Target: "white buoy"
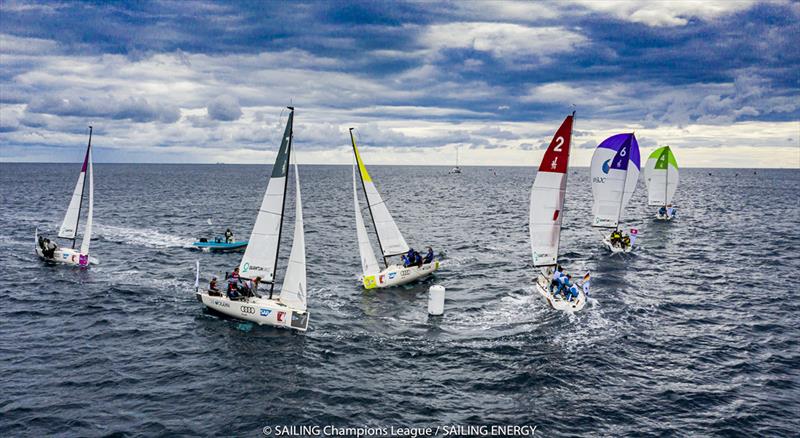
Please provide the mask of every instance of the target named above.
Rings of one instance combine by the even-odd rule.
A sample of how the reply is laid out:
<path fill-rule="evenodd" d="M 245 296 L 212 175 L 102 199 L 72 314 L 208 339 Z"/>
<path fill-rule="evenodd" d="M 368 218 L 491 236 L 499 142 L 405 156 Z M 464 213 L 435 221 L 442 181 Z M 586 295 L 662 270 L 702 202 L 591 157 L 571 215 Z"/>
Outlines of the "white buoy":
<path fill-rule="evenodd" d="M 429 288 L 428 311 L 429 315 L 441 315 L 444 313 L 445 291 L 445 287 L 438 285 L 434 285 Z"/>

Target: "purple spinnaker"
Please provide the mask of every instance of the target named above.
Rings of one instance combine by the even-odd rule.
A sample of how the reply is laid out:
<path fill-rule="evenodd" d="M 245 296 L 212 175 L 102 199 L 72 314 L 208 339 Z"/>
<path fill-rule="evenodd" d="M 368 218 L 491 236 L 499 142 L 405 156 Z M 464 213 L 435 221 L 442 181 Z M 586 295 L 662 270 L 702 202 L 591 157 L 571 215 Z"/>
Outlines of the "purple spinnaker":
<path fill-rule="evenodd" d="M 597 148 L 604 148 L 611 149 L 618 152 L 626 144 L 627 140 L 631 140 L 628 144 L 630 150 L 629 159 L 633 162 L 637 169 L 640 169 L 640 155 L 638 143 L 633 133 L 628 133 L 624 134 L 618 134 L 610 137 L 603 141 Z M 616 155 L 615 158 L 612 162 L 616 162 Z M 627 168 L 627 162 L 625 164 Z"/>

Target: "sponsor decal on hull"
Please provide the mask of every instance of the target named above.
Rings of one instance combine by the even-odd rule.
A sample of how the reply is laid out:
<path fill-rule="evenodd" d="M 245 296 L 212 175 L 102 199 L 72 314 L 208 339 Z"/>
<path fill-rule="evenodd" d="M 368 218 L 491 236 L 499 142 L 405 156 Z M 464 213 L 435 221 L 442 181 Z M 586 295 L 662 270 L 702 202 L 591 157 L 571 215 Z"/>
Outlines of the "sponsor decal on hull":
<path fill-rule="evenodd" d="M 267 317 L 270 315 L 271 311 L 271 309 L 260 308 L 260 316 Z"/>
<path fill-rule="evenodd" d="M 221 307 L 225 307 L 229 308 L 230 306 L 230 304 L 224 301 L 216 300 L 214 300 L 214 304 Z"/>
<path fill-rule="evenodd" d="M 293 311 L 291 318 L 291 326 L 294 328 L 304 329 L 307 327 L 308 319 L 308 314 L 306 313 L 299 314 Z"/>
<path fill-rule="evenodd" d="M 255 308 L 250 306 L 240 306 L 240 311 L 244 314 L 255 314 Z"/>

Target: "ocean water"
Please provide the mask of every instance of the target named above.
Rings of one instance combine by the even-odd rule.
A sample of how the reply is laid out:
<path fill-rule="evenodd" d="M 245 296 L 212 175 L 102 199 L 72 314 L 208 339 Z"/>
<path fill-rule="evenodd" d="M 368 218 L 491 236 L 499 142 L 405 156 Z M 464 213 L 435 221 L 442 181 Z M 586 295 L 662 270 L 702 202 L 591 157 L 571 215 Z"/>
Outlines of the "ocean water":
<path fill-rule="evenodd" d="M 310 318 L 309 331 L 304 334 L 241 323 L 205 312 L 193 296 L 194 262 L 200 259 L 203 281 L 236 267 L 241 254 L 206 254 L 187 247 L 197 237 L 232 228 L 239 238 L 248 236 L 265 188 L 270 165 L 95 165 L 95 234 L 91 252 L 101 263 L 86 271 L 41 263 L 33 253 L 34 227 L 53 233 L 61 223 L 79 164 L 0 164 L 0 273 L 3 304 L 0 308 L 0 436 L 200 435 L 260 436 L 263 426 L 304 425 L 354 427 L 504 425 L 534 425 L 538 436 L 651 435 L 714 435 L 795 436 L 800 428 L 800 357 L 797 283 L 800 170 L 683 169 L 677 199 L 679 218 L 671 223 L 655 223 L 642 181 L 626 212 L 625 224 L 639 229 L 638 248 L 629 256 L 612 256 L 601 248 L 599 231 L 590 227 L 591 195 L 587 168 L 571 170 L 562 243 L 563 264 L 574 273 L 592 272 L 592 302 L 576 315 L 552 311 L 534 290 L 526 219 L 533 168 L 464 168 L 463 175 L 449 175 L 443 167 L 374 167 L 369 168 L 408 242 L 419 248 L 429 245 L 445 253 L 442 270 L 426 282 L 392 290 L 364 291 L 357 282 L 359 265 L 352 207 L 351 170 L 349 166 L 301 166 L 307 248 Z M 447 287 L 446 315 L 433 318 L 426 315 L 427 289 L 434 282 Z M 290 193 L 281 267 L 288 257 L 293 197 Z"/>

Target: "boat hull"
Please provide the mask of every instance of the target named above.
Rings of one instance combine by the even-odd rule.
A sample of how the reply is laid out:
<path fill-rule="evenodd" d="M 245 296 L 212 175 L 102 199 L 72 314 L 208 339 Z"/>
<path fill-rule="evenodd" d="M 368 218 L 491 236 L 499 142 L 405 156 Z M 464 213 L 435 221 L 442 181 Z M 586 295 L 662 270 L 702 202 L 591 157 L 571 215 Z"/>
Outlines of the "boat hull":
<path fill-rule="evenodd" d="M 543 297 L 545 298 L 552 308 L 567 312 L 574 312 L 582 310 L 587 302 L 587 298 L 582 290 L 579 291 L 579 295 L 577 299 L 572 301 L 568 301 L 559 296 L 557 297 L 550 293 L 549 289 L 550 283 L 550 279 L 541 273 L 537 276 L 536 288 Z"/>
<path fill-rule="evenodd" d="M 633 249 L 632 245 L 626 248 L 622 248 L 611 243 L 610 236 L 605 236 L 603 239 L 603 245 L 610 251 L 615 254 L 618 253 L 630 253 Z"/>
<path fill-rule="evenodd" d="M 52 258 L 46 257 L 45 256 L 41 248 L 38 244 L 38 229 L 35 234 L 34 245 L 35 252 L 39 258 L 45 261 L 76 266 L 81 266 L 87 267 L 92 264 L 96 265 L 100 262 L 95 258 L 88 255 L 88 263 L 81 265 L 81 256 L 80 251 L 72 248 L 59 247 L 55 249 Z"/>
<path fill-rule="evenodd" d="M 400 265 L 391 265 L 384 270 L 377 274 L 371 275 L 364 275 L 362 278 L 362 283 L 365 289 L 384 288 L 399 286 L 415 281 L 430 275 L 439 268 L 439 261 L 434 260 L 432 263 L 424 264 L 420 267 L 414 266 L 408 267 L 404 267 Z"/>
<path fill-rule="evenodd" d="M 668 215 L 670 214 L 664 215 L 659 214 L 661 213 L 656 213 L 655 218 L 656 220 L 667 221 L 671 221 L 674 217 L 674 215 Z"/>
<path fill-rule="evenodd" d="M 192 246 L 203 251 L 210 252 L 232 252 L 241 251 L 245 249 L 248 245 L 248 241 L 238 241 L 229 243 L 219 242 L 201 242 L 199 241 L 192 243 Z"/>
<path fill-rule="evenodd" d="M 285 305 L 276 300 L 272 300 L 265 298 L 251 297 L 240 300 L 232 300 L 225 296 L 217 296 L 209 295 L 207 290 L 196 292 L 196 299 L 209 309 L 234 318 L 251 322 L 258 324 L 303 331 L 307 330 L 309 315 L 308 311 L 301 311 Z"/>

